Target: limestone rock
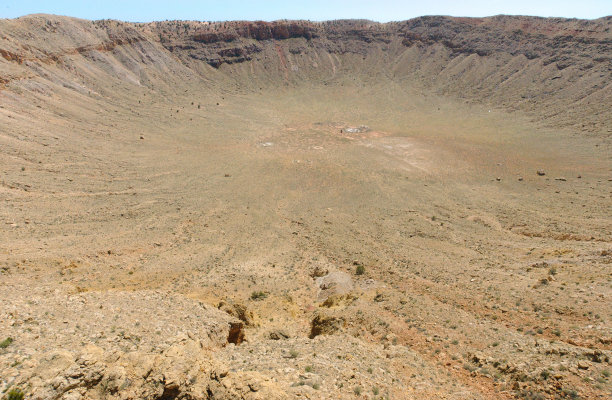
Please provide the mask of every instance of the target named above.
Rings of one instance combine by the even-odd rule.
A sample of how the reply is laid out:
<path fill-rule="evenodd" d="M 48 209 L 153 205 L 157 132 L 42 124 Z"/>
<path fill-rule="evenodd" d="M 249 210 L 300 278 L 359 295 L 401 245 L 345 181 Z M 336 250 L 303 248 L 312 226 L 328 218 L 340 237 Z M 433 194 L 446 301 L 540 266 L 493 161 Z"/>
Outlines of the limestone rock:
<path fill-rule="evenodd" d="M 352 279 L 350 275 L 344 272 L 336 271 L 316 279 L 316 284 L 319 290 L 317 297 L 317 301 L 323 302 L 331 296 L 341 296 L 346 294 L 353 290 L 354 287 Z"/>

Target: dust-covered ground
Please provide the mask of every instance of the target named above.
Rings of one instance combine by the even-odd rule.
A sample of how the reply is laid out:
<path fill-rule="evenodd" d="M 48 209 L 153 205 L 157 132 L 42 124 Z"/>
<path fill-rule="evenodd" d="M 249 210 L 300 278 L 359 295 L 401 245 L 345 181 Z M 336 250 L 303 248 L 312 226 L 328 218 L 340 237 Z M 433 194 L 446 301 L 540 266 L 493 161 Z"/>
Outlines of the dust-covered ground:
<path fill-rule="evenodd" d="M 609 398 L 612 348 L 612 154 L 607 113 L 598 117 L 603 129 L 588 132 L 538 121 L 537 115 L 440 94 L 420 81 L 408 81 L 383 73 L 372 76 L 329 70 L 328 78 L 247 87 L 229 81 L 232 74 L 241 75 L 250 67 L 229 66 L 207 79 L 197 78 L 154 44 L 149 48 L 114 50 L 113 61 L 101 62 L 103 51 L 71 55 L 59 65 L 26 60 L 12 67 L 33 70 L 39 75 L 9 81 L 0 92 L 0 291 L 1 389 L 25 391 L 26 398 L 89 399 L 311 398 L 468 399 Z M 120 62 L 134 58 L 132 53 L 153 55 L 158 73 L 133 84 L 130 72 L 120 73 Z"/>

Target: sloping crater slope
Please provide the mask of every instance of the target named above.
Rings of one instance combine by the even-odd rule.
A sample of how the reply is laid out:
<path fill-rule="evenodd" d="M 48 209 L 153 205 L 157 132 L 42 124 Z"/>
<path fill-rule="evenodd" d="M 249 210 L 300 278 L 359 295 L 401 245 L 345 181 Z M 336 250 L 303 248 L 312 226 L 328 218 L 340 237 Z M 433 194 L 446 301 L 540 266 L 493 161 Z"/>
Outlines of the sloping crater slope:
<path fill-rule="evenodd" d="M 578 20 L 499 16 L 487 18 L 426 17 L 384 24 L 364 20 L 248 22 L 167 21 L 143 24 L 36 15 L 0 21 L 0 335 L 0 392 L 23 390 L 27 399 L 339 399 L 370 398 L 415 399 L 608 398 L 612 388 L 612 314 L 612 223 L 609 200 L 612 193 L 612 19 Z"/>
<path fill-rule="evenodd" d="M 52 79 L 43 72 L 53 63 L 69 74 L 68 81 L 79 80 L 88 73 L 77 68 L 71 72 L 69 58 L 78 55 L 112 75 L 139 84 L 157 85 L 159 80 L 167 83 L 169 75 L 192 74 L 194 80 L 218 80 L 220 74 L 241 88 L 273 85 L 315 83 L 343 76 L 391 76 L 410 85 L 416 84 L 436 91 L 507 109 L 532 112 L 540 120 L 592 132 L 604 132 L 610 123 L 607 107 L 611 94 L 612 16 L 592 21 L 501 16 L 482 18 L 424 17 L 402 22 L 382 24 L 358 20 L 334 21 L 319 23 L 301 21 L 208 23 L 204 22 L 176 21 L 135 24 L 106 20 L 93 22 L 50 16 L 30 16 L 0 22 L 2 67 L 0 81 L 6 88 L 22 79 Z"/>

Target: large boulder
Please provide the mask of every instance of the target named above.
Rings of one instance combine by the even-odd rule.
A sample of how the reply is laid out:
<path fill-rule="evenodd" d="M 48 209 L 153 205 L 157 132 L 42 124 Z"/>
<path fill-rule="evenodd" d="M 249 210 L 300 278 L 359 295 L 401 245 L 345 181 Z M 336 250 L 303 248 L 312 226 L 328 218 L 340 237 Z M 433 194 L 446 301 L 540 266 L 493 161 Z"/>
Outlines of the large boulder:
<path fill-rule="evenodd" d="M 324 302 L 329 298 L 334 296 L 339 297 L 347 295 L 353 290 L 354 286 L 351 276 L 345 272 L 337 271 L 315 279 L 318 290 L 317 301 Z"/>

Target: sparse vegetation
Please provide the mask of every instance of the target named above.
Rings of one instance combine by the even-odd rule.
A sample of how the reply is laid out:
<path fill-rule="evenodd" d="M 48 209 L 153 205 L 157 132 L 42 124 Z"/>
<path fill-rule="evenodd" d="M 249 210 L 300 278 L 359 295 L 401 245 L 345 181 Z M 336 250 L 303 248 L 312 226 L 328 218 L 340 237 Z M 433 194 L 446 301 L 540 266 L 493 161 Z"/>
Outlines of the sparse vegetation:
<path fill-rule="evenodd" d="M 0 342 L 0 348 L 2 349 L 6 348 L 11 345 L 14 341 L 15 340 L 11 337 L 7 337 L 7 338 Z"/>
<path fill-rule="evenodd" d="M 7 400 L 23 400 L 24 398 L 24 393 L 18 388 L 13 388 L 9 390 L 4 398 Z"/>
<path fill-rule="evenodd" d="M 573 389 L 570 389 L 564 388 L 562 391 L 563 396 L 570 399 L 575 400 L 580 398 L 577 391 Z"/>
<path fill-rule="evenodd" d="M 0 159 L 8 161 L 0 179 L 7 207 L 3 214 L 0 265 L 6 322 L 0 341 L 2 400 L 22 399 L 13 383 L 35 398 L 100 398 L 124 395 L 125 385 L 133 399 L 155 392 L 159 398 L 178 398 L 212 377 L 235 393 L 257 389 L 258 397 L 386 398 L 413 387 L 408 396 L 436 398 L 509 397 L 537 399 L 605 398 L 610 386 L 608 293 L 612 287 L 609 209 L 610 190 L 608 102 L 610 19 L 572 21 L 524 17 L 470 19 L 438 17 L 386 25 L 364 21 L 217 23 L 170 21 L 151 24 L 75 21 L 67 17 L 35 16 L 0 22 L 2 55 L 0 124 L 4 125 Z M 49 360 L 56 349 L 83 355 L 76 376 L 72 356 Z M 179 387 L 158 381 L 168 370 Z M 154 364 L 143 380 L 140 368 Z M 55 374 L 38 374 L 50 365 Z"/>
<path fill-rule="evenodd" d="M 517 397 L 524 400 L 543 400 L 545 399 L 544 395 L 535 391 L 528 389 L 526 390 L 522 390 L 517 393 Z"/>
<path fill-rule="evenodd" d="M 256 300 L 254 301 L 262 300 L 268 297 L 268 295 L 266 292 L 262 291 L 253 291 L 250 296 L 251 300 Z"/>

